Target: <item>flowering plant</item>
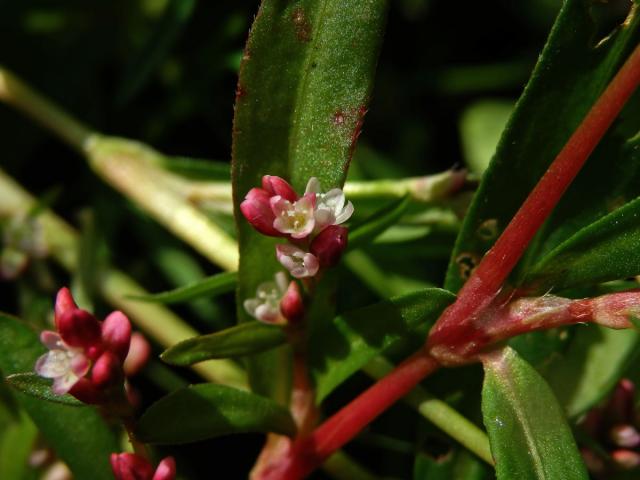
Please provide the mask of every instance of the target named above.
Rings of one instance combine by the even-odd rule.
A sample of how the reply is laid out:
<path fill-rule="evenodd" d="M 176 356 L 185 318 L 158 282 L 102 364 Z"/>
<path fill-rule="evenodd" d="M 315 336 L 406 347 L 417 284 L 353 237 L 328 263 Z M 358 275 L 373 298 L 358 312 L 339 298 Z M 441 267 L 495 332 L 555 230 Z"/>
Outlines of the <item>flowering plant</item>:
<path fill-rule="evenodd" d="M 411 75 L 405 77 L 406 92 L 384 88 L 394 74 L 382 49 L 380 87 L 371 98 L 386 23 L 391 41 L 421 2 L 370 0 L 262 0 L 245 46 L 224 58 L 238 58 L 230 165 L 165 155 L 140 142 L 104 135 L 81 123 L 9 71 L 0 67 L 0 101 L 18 109 L 64 140 L 113 191 L 100 188 L 88 174 L 75 172 L 73 187 L 35 198 L 8 174 L 36 189 L 70 178 L 61 163 L 74 156 L 62 150 L 51 176 L 33 178 L 21 166 L 19 154 L 0 169 L 0 278 L 5 282 L 0 328 L 0 478 L 158 480 L 249 477 L 255 480 L 292 480 L 304 478 L 539 479 L 635 478 L 640 470 L 640 435 L 636 394 L 640 307 L 640 214 L 638 85 L 640 81 L 640 20 L 638 2 L 597 5 L 581 0 L 565 0 L 540 56 L 531 58 L 532 75 L 516 103 L 483 99 L 476 90 L 454 93 L 465 82 L 480 90 L 485 80 L 504 96 L 512 96 L 523 78 L 504 88 L 506 73 L 492 65 L 434 82 L 434 98 L 446 100 L 442 119 L 459 114 L 462 145 L 450 145 L 442 161 L 433 160 L 412 131 L 446 144 L 440 126 L 406 125 L 416 91 Z M 194 0 L 171 0 L 137 67 L 131 67 L 104 118 L 119 118 L 112 128 L 165 145 L 176 135 L 196 141 L 172 123 L 187 110 L 210 119 L 210 97 L 184 81 L 193 74 L 182 56 L 168 53 L 186 18 L 198 25 Z M 213 2 L 197 8 L 221 22 L 215 48 L 223 49 L 238 8 Z M 20 125 L 9 109 L 0 111 L 3 142 L 17 141 Z M 55 28 L 55 18 L 18 6 L 30 28 Z M 81 194 L 89 205 L 79 217 L 69 208 Z M 165 88 L 174 103 L 159 100 L 155 90 Z M 416 158 L 430 157 L 416 177 Z M 61 15 L 71 30 L 79 17 Z M 128 209 L 118 198 L 121 194 L 136 207 Z M 167 111 L 150 114 L 159 101 Z M 462 152 L 465 165 L 453 165 Z"/>

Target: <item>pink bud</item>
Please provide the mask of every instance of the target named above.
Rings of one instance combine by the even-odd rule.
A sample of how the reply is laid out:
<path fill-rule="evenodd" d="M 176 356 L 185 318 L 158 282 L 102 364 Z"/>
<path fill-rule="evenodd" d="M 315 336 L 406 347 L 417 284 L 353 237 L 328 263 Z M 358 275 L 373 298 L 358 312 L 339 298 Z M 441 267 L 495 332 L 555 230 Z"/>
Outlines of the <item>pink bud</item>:
<path fill-rule="evenodd" d="M 143 369 L 150 357 L 151 351 L 151 346 L 144 336 L 138 332 L 134 332 L 131 337 L 131 342 L 128 354 L 124 362 L 124 370 L 127 377 L 130 377 L 135 375 Z"/>
<path fill-rule="evenodd" d="M 131 324 L 127 317 L 120 311 L 115 311 L 108 315 L 102 325 L 102 339 L 105 349 L 109 350 L 117 355 L 121 361 L 124 361 L 129 350 L 131 339 Z"/>
<path fill-rule="evenodd" d="M 615 445 L 626 448 L 634 448 L 640 445 L 640 434 L 633 426 L 628 424 L 624 425 L 619 425 L 614 426 L 610 431 L 610 438 Z"/>
<path fill-rule="evenodd" d="M 170 456 L 165 458 L 159 463 L 152 480 L 174 480 L 176 473 L 176 467 L 175 460 Z"/>
<path fill-rule="evenodd" d="M 262 179 L 262 188 L 272 197 L 278 195 L 292 202 L 297 201 L 298 196 L 290 184 L 280 177 L 269 175 L 265 175 Z"/>
<path fill-rule="evenodd" d="M 280 309 L 282 314 L 290 323 L 294 324 L 300 322 L 304 316 L 304 305 L 302 296 L 297 282 L 291 281 L 286 292 L 280 302 Z"/>
<path fill-rule="evenodd" d="M 93 367 L 91 373 L 91 381 L 97 388 L 101 389 L 107 386 L 116 384 L 118 382 L 123 380 L 123 372 L 121 362 L 115 354 L 109 351 L 106 351 L 98 358 Z"/>
<path fill-rule="evenodd" d="M 265 235 L 272 236 L 282 236 L 282 233 L 277 230 L 273 225 L 275 219 L 275 215 L 271 208 L 270 201 L 271 195 L 264 189 L 254 188 L 249 191 L 244 200 L 240 205 L 240 210 L 251 225 L 259 232 Z"/>
<path fill-rule="evenodd" d="M 101 343 L 101 328 L 100 324 L 96 318 L 88 312 L 78 309 L 69 309 L 63 311 L 57 319 L 57 325 L 59 333 L 63 341 L 68 345 L 72 347 L 79 347 L 85 349 L 88 356 L 93 357 L 93 352 L 98 349 Z"/>
<path fill-rule="evenodd" d="M 621 450 L 614 451 L 611 455 L 613 462 L 619 467 L 624 470 L 631 470 L 636 468 L 640 466 L 640 454 L 630 450 L 621 449 Z"/>
<path fill-rule="evenodd" d="M 83 377 L 78 380 L 69 391 L 70 394 L 82 402 L 87 404 L 96 405 L 104 403 L 105 399 L 103 391 L 99 389 L 88 379 Z"/>
<path fill-rule="evenodd" d="M 330 225 L 320 232 L 312 242 L 309 250 L 318 258 L 321 267 L 330 267 L 336 265 L 339 261 L 343 253 L 347 246 L 348 240 L 348 229 L 338 225 Z"/>
<path fill-rule="evenodd" d="M 70 291 L 67 287 L 62 287 L 58 292 L 56 297 L 55 308 L 55 318 L 56 328 L 59 329 L 58 323 L 60 318 L 65 312 L 74 310 L 78 308 L 74 300 Z"/>
<path fill-rule="evenodd" d="M 152 480 L 154 474 L 153 469 L 149 461 L 142 457 L 132 453 L 122 453 L 118 454 L 114 453 L 110 456 L 110 461 L 114 475 L 116 480 Z"/>

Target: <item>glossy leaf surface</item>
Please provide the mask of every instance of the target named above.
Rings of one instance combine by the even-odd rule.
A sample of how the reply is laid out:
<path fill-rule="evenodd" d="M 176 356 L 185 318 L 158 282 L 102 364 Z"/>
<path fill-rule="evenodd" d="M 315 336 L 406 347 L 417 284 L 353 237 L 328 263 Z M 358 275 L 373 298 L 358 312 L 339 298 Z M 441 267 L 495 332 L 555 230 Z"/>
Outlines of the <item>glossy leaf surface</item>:
<path fill-rule="evenodd" d="M 73 406 L 83 406 L 84 404 L 69 394 L 61 395 L 57 395 L 52 392 L 51 387 L 52 381 L 45 379 L 34 373 L 19 373 L 11 375 L 6 378 L 7 383 L 15 389 L 23 393 L 46 401 Z"/>
<path fill-rule="evenodd" d="M 506 347 L 483 358 L 485 377 L 482 394 L 482 411 L 496 465 L 496 472 L 499 480 L 549 479 L 584 480 L 589 478 L 562 410 L 548 385 L 533 367 L 520 358 L 514 350 Z"/>

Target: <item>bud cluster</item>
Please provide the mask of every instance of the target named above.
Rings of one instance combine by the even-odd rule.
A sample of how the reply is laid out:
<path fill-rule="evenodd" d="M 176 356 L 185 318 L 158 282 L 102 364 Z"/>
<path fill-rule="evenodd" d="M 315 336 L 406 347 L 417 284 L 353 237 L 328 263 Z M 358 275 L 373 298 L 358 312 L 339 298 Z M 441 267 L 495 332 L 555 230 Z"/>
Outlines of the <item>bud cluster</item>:
<path fill-rule="evenodd" d="M 123 453 L 117 454 L 115 453 L 111 455 L 110 462 L 116 480 L 174 480 L 176 475 L 176 465 L 173 457 L 167 457 L 160 461 L 155 470 L 149 461 L 141 456 L 133 453 Z"/>
<path fill-rule="evenodd" d="M 348 229 L 341 225 L 351 217 L 354 209 L 351 202 L 347 202 L 343 190 L 336 188 L 323 193 L 317 178 L 312 177 L 307 184 L 304 195 L 299 196 L 288 182 L 277 176 L 265 175 L 262 179 L 262 188 L 251 188 L 239 208 L 252 227 L 264 235 L 288 239 L 288 243 L 276 245 L 276 258 L 295 279 L 303 279 L 316 276 L 322 269 L 331 267 L 337 264 L 347 246 Z M 295 280 L 288 283 L 285 272 L 278 272 L 273 281 L 263 283 L 258 286 L 255 298 L 245 300 L 244 307 L 249 314 L 260 321 L 277 324 L 298 323 L 304 315 L 304 303 L 300 287 Z"/>
<path fill-rule="evenodd" d="M 104 322 L 100 322 L 90 313 L 77 307 L 68 288 L 62 288 L 57 295 L 55 307 L 55 321 L 56 331 L 42 331 L 40 340 L 50 350 L 39 358 L 34 369 L 40 376 L 54 380 L 52 388 L 54 393 L 60 395 L 69 393 L 84 403 L 97 404 L 108 402 L 112 391 L 121 391 L 124 381 L 124 372 L 123 365 L 129 351 L 131 340 L 131 325 L 128 319 L 122 312 L 116 311 L 108 315 Z"/>

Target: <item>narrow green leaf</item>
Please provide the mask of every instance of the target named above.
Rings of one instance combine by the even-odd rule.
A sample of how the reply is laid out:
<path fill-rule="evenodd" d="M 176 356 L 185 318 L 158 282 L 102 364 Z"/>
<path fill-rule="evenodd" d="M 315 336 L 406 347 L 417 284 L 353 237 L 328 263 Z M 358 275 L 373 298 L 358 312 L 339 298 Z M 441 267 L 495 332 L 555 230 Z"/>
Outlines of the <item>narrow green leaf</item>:
<path fill-rule="evenodd" d="M 528 194 L 638 41 L 638 14 L 631 18 L 606 41 L 595 47 L 597 30 L 590 12 L 591 4 L 582 0 L 567 0 L 563 6 L 532 75 L 509 121 L 465 219 L 450 261 L 445 288 L 456 292 L 464 282 L 470 269 L 493 244 Z M 572 233 L 595 220 L 612 204 L 628 198 L 629 184 L 638 192 L 638 183 L 634 178 L 639 166 L 625 158 L 619 147 L 638 127 L 618 122 L 591 156 L 586 166 L 557 207 L 552 220 L 529 251 L 533 256 L 550 235 L 556 237 L 544 249 L 563 241 Z M 624 111 L 633 115 L 633 105 Z M 612 144 L 616 153 L 612 159 Z"/>
<path fill-rule="evenodd" d="M 595 405 L 607 395 L 622 376 L 624 371 L 637 359 L 640 345 L 640 334 L 634 330 L 614 330 L 594 325 L 574 327 L 578 330 L 574 335 L 568 348 L 558 356 L 543 369 L 543 374 L 554 391 L 569 417 L 573 419 Z"/>
<path fill-rule="evenodd" d="M 206 296 L 210 298 L 219 295 L 233 291 L 237 283 L 237 272 L 224 272 L 203 279 L 185 286 L 168 291 L 149 295 L 129 295 L 128 298 L 148 302 L 154 302 L 168 304 L 186 302 L 198 298 Z"/>
<path fill-rule="evenodd" d="M 485 373 L 482 396 L 482 412 L 490 440 L 492 453 L 496 461 L 496 472 L 498 480 L 544 479 L 549 480 L 561 479 L 568 480 L 589 478 L 562 410 L 549 387 L 540 375 L 512 349 L 506 347 L 483 358 Z"/>
<path fill-rule="evenodd" d="M 299 192 L 303 191 L 309 178 L 315 175 L 326 190 L 343 184 L 371 93 L 378 55 L 382 39 L 388 4 L 388 0 L 300 0 L 292 3 L 279 0 L 263 0 L 252 28 L 240 69 L 234 119 L 232 173 L 235 211 L 237 216 L 240 255 L 238 301 L 238 317 L 242 322 L 250 319 L 242 307 L 244 299 L 254 297 L 259 284 L 271 279 L 280 266 L 274 258 L 275 240 L 256 233 L 239 214 L 239 205 L 249 190 L 259 185 L 264 174 L 278 175 L 288 179 Z M 249 367 L 252 388 L 257 392 L 287 402 L 289 397 L 283 372 L 290 371 L 287 352 L 279 349 L 252 357 Z M 323 312 L 314 308 L 314 314 L 332 318 L 330 302 Z M 273 372 L 279 372 L 278 380 L 274 380 Z"/>
<path fill-rule="evenodd" d="M 255 321 L 245 323 L 211 334 L 195 337 L 181 342 L 167 349 L 161 356 L 162 360 L 173 365 L 188 366 L 205 360 L 246 356 L 274 348 L 287 342 L 287 337 L 282 328 L 275 325 L 269 325 Z"/>
<path fill-rule="evenodd" d="M 255 432 L 272 432 L 290 436 L 295 434 L 295 425 L 288 410 L 267 398 L 221 385 L 209 384 L 199 384 L 175 391 L 152 405 L 140 418 L 137 429 L 137 435 L 141 441 L 158 444 L 177 444 L 193 442 L 228 434 Z"/>
<path fill-rule="evenodd" d="M 74 406 L 84 406 L 84 404 L 68 394 L 62 395 L 57 395 L 52 392 L 50 380 L 45 379 L 34 373 L 19 373 L 7 376 L 5 379 L 10 386 L 23 393 L 46 401 Z"/>
<path fill-rule="evenodd" d="M 429 328 L 442 312 L 456 297 L 451 293 L 441 289 L 431 288 L 395 298 L 345 313 L 335 318 L 332 322 L 311 333 L 314 340 L 310 344 L 309 360 L 312 374 L 316 383 L 317 398 L 319 402 L 344 381 L 374 358 L 400 340 L 413 337 L 423 339 Z"/>
<path fill-rule="evenodd" d="M 109 454 L 120 449 L 116 435 L 111 431 L 97 411 L 89 406 L 82 408 L 51 402 L 16 392 L 18 401 L 35 423 L 39 430 L 56 452 L 69 466 L 77 478 L 89 478 L 99 480 L 111 480 L 113 476 L 109 463 Z M 0 313 L 0 369 L 6 376 L 31 370 L 37 359 L 45 350 L 39 341 L 36 333 L 16 318 Z"/>
<path fill-rule="evenodd" d="M 358 225 L 354 226 L 349 233 L 349 248 L 356 248 L 364 244 L 373 242 L 377 236 L 381 234 L 398 221 L 406 211 L 411 202 L 410 196 L 405 197 L 391 203 L 375 213 Z"/>
<path fill-rule="evenodd" d="M 551 288 L 555 290 L 590 285 L 618 279 L 622 279 L 640 274 L 640 213 L 640 197 L 581 230 L 550 252 L 534 265 L 527 274 L 524 283 L 535 286 L 542 291 Z"/>

